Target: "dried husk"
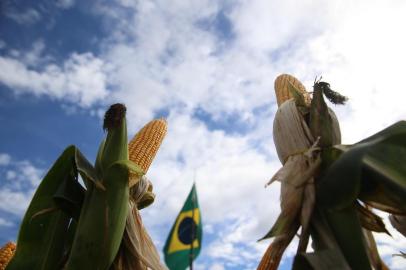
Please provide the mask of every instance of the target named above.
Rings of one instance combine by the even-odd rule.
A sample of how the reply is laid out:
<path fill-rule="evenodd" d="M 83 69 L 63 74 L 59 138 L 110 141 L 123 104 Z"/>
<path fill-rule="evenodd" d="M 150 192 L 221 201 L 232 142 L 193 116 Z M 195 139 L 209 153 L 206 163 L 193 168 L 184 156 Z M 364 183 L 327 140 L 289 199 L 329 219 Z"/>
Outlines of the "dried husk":
<path fill-rule="evenodd" d="M 167 267 L 162 264 L 160 260 L 159 254 L 143 224 L 138 208 L 138 204 L 146 193 L 151 190 L 151 184 L 145 176 L 140 181 L 130 189 L 129 211 L 127 217 L 125 230 L 119 252 L 111 269 L 114 270 L 143 270 L 147 269 L 158 270 L 167 270 Z"/>
<path fill-rule="evenodd" d="M 328 225 L 321 221 L 322 217 L 317 213 L 312 219 L 315 202 L 315 191 L 314 180 L 318 174 L 321 163 L 320 150 L 318 144 L 319 138 L 313 137 L 305 117 L 307 109 L 299 108 L 304 104 L 299 104 L 292 98 L 287 97 L 277 110 L 273 125 L 273 137 L 278 156 L 283 166 L 271 179 L 268 185 L 277 180 L 281 182 L 281 213 L 271 232 L 265 237 L 276 236 L 262 259 L 257 269 L 277 269 L 282 255 L 301 225 L 301 232 L 298 250 L 298 254 L 306 252 L 310 232 L 308 227 L 312 226 L 312 234 L 317 234 L 317 239 L 313 239 L 313 244 L 317 244 L 317 248 L 335 250 L 347 269 L 349 268 Z M 387 269 L 377 251 L 376 244 L 370 231 L 364 229 L 366 242 L 371 263 L 375 269 Z M 331 144 L 336 145 L 341 143 L 341 133 L 337 118 L 334 112 L 328 107 L 328 112 L 332 121 Z M 386 231 L 383 225 L 371 214 L 367 224 L 380 231 Z M 400 227 L 400 221 L 392 217 L 391 221 Z M 402 217 L 402 225 L 406 224 L 406 218 Z"/>
<path fill-rule="evenodd" d="M 294 220 L 301 211 L 300 221 L 305 230 L 306 229 L 315 198 L 314 183 L 314 178 L 321 163 L 320 156 L 317 145 L 317 141 L 313 137 L 307 124 L 303 116 L 296 106 L 295 101 L 291 99 L 282 104 L 276 113 L 274 121 L 274 129 L 273 131 L 274 141 L 279 158 L 283 164 L 283 166 L 272 179 L 281 181 L 281 209 L 288 220 Z M 332 111 L 329 112 L 333 119 L 334 131 L 333 143 L 340 143 L 340 131 L 337 119 Z"/>
<path fill-rule="evenodd" d="M 393 227 L 404 236 L 406 237 L 406 216 L 396 215 L 391 215 L 390 214 L 389 219 Z"/>
<path fill-rule="evenodd" d="M 300 226 L 302 226 L 301 238 L 298 249 L 299 252 L 306 250 L 308 239 L 310 218 L 312 214 L 315 202 L 315 196 L 314 177 L 317 175 L 321 162 L 317 138 L 313 137 L 303 114 L 297 107 L 294 99 L 289 99 L 281 104 L 276 113 L 273 125 L 273 137 L 278 156 L 283 166 L 272 178 L 269 184 L 276 180 L 281 181 L 281 213 L 279 218 L 284 220 L 280 223 L 283 228 L 278 228 L 279 234 L 275 238 L 262 259 L 258 269 L 277 269 L 281 256 Z M 333 121 L 333 143 L 338 145 L 341 141 L 341 137 L 339 125 L 333 110 L 328 110 Z"/>
<path fill-rule="evenodd" d="M 373 236 L 372 231 L 365 229 L 363 229 L 363 233 L 365 238 L 366 245 L 368 250 L 368 255 L 371 265 L 376 270 L 387 270 L 389 269 L 383 261 L 380 256 L 378 251 L 376 242 Z"/>
<path fill-rule="evenodd" d="M 282 104 L 278 109 L 275 116 L 273 126 L 273 138 L 278 156 L 283 165 L 287 162 L 288 157 L 304 153 L 313 145 L 315 141 L 303 116 L 297 109 L 294 99 L 289 99 Z M 337 144 L 341 143 L 341 134 L 339 124 L 335 113 L 330 109 L 328 110 L 333 121 L 333 144 Z"/>

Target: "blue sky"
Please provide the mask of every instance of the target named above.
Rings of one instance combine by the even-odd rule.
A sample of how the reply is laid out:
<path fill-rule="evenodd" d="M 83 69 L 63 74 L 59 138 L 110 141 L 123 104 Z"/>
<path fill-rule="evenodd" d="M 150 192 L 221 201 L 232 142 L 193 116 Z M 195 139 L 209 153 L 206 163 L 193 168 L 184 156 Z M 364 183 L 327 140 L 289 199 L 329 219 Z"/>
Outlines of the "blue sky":
<path fill-rule="evenodd" d="M 279 211 L 279 183 L 264 190 L 264 185 L 280 166 L 272 140 L 272 120 L 277 107 L 272 85 L 277 74 L 290 73 L 301 79 L 309 91 L 315 76 L 321 75 L 334 88 L 351 98 L 346 107 L 333 107 L 339 117 L 344 143 L 352 143 L 406 117 L 405 93 L 403 85 L 406 39 L 400 34 L 404 31 L 406 7 L 405 1 L 353 1 L 347 4 L 340 1 L 269 1 L 265 0 L 213 1 L 157 1 L 106 0 L 82 1 L 68 0 L 16 1 L 6 0 L 1 2 L 0 31 L 0 229 L 0 244 L 15 239 L 22 216 L 40 179 L 65 147 L 71 144 L 77 145 L 89 160 L 94 160 L 99 142 L 104 135 L 100 118 L 111 103 L 124 102 L 128 109 L 129 136 L 133 136 L 144 124 L 156 117 L 166 117 L 168 121 L 168 134 L 147 176 L 153 181 L 157 198 L 152 206 L 142 211 L 143 220 L 160 251 L 171 227 L 191 187 L 195 175 L 204 224 L 204 247 L 196 263 L 196 269 L 254 269 L 269 242 L 256 242 L 272 225 Z M 392 269 L 405 269 L 405 264 L 399 258 L 390 256 L 406 245 L 405 239 L 393 231 L 393 238 L 376 235 L 381 251 Z M 281 269 L 289 269 L 295 246 L 293 242 L 283 261 Z"/>

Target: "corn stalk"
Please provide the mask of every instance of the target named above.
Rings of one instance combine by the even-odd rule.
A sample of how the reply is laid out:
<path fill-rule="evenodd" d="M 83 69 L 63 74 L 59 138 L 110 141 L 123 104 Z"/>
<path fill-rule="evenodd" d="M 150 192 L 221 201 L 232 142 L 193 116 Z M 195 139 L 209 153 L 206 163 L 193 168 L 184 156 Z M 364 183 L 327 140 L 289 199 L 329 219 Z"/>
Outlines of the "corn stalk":
<path fill-rule="evenodd" d="M 123 104 L 113 104 L 106 113 L 104 121 L 104 128 L 107 132 L 107 137 L 101 142 L 94 167 L 75 146 L 68 146 L 48 172 L 37 189 L 23 219 L 19 232 L 16 249 L 13 257 L 7 266 L 6 270 L 21 269 L 66 269 L 95 269 L 106 270 L 112 266 L 122 244 L 124 231 L 133 210 L 130 206 L 130 187 L 136 186 L 145 172 L 136 164 L 129 159 L 127 139 L 127 131 L 125 115 L 127 110 Z M 152 186 L 147 187 L 138 200 L 139 208 L 147 206 L 153 202 Z M 150 145 L 145 142 L 143 153 L 151 154 L 149 150 Z M 78 180 L 79 174 L 83 180 L 86 188 L 81 185 Z M 148 156 L 148 167 L 154 157 Z M 153 154 L 155 155 L 158 145 L 154 144 Z M 159 145 L 164 135 L 160 134 Z M 145 236 L 146 232 L 142 231 L 140 235 Z M 149 249 L 155 252 L 155 246 Z"/>
<path fill-rule="evenodd" d="M 298 249 L 293 265 L 293 269 L 388 269 L 379 257 L 371 231 L 388 233 L 380 217 L 373 213 L 372 207 L 394 214 L 392 222 L 401 233 L 405 225 L 404 220 L 399 218 L 406 214 L 406 168 L 398 163 L 406 158 L 406 122 L 402 121 L 354 145 L 341 145 L 341 137 L 338 122 L 333 112 L 324 101 L 324 95 L 334 104 L 343 104 L 347 98 L 330 89 L 330 84 L 323 82 L 315 81 L 311 103 L 307 102 L 307 94 L 303 94 L 303 87 L 299 81 L 292 76 L 284 74 L 276 78 L 275 85 L 279 107 L 274 123 L 274 139 L 279 158 L 284 165 L 270 181 L 281 180 L 281 213 L 271 230 L 260 240 L 275 237 L 259 264 L 258 269 L 276 269 L 284 251 L 300 227 L 301 229 Z M 309 236 L 312 236 L 314 253 L 306 253 Z M 286 94 L 289 89 L 290 95 Z"/>

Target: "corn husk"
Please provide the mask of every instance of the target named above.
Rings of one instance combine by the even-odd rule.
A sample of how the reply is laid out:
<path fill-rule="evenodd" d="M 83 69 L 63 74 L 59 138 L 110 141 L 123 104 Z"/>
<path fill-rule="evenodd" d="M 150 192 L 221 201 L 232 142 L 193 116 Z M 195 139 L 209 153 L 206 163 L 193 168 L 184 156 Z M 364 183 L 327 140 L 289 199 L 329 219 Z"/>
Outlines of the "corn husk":
<path fill-rule="evenodd" d="M 143 270 L 147 269 L 160 270 L 167 270 L 167 268 L 161 263 L 158 251 L 154 245 L 152 240 L 144 226 L 138 209 L 138 204 L 146 193 L 149 192 L 151 185 L 147 178 L 144 175 L 141 180 L 131 189 L 130 195 L 131 199 L 129 203 L 129 211 L 127 217 L 126 226 L 119 252 L 111 269 L 114 270 Z"/>
<path fill-rule="evenodd" d="M 373 236 L 372 231 L 365 229 L 363 229 L 363 233 L 365 238 L 366 245 L 368 252 L 368 256 L 371 264 L 374 268 L 376 270 L 389 270 L 388 266 L 384 263 L 380 256 L 378 251 L 376 242 Z"/>
<path fill-rule="evenodd" d="M 298 251 L 305 251 L 308 243 L 309 225 L 315 202 L 315 194 L 314 179 L 321 164 L 320 154 L 318 144 L 318 138 L 313 137 L 304 117 L 303 112 L 298 109 L 295 99 L 285 95 L 286 100 L 278 97 L 278 101 L 284 101 L 279 107 L 274 118 L 273 129 L 273 137 L 278 156 L 283 166 L 271 179 L 268 185 L 277 180 L 281 182 L 281 197 L 280 199 L 281 213 L 278 219 L 281 228 L 277 229 L 278 233 L 265 254 L 260 263 L 258 269 L 277 269 L 281 256 L 301 225 L 302 228 Z M 340 143 L 341 138 L 339 125 L 337 119 L 332 110 L 328 110 L 333 120 L 333 143 L 336 144 Z M 286 89 L 279 89 L 275 88 L 277 95 Z M 301 93 L 304 89 L 296 89 Z M 281 84 L 275 83 L 276 88 Z"/>
<path fill-rule="evenodd" d="M 390 214 L 389 219 L 393 227 L 404 236 L 406 237 L 406 216 L 395 215 L 391 215 Z"/>

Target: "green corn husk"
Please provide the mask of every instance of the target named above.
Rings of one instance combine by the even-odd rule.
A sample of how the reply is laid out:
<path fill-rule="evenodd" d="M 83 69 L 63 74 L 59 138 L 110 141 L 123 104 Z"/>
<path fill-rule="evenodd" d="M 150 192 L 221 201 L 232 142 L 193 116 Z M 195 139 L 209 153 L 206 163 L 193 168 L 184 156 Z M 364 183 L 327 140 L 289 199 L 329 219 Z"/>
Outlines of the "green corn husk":
<path fill-rule="evenodd" d="M 143 174 L 139 168 L 128 160 L 127 135 L 127 131 L 125 115 L 125 107 L 120 104 L 114 104 L 106 113 L 104 127 L 108 132 L 106 140 L 101 145 L 96 162 L 97 173 L 101 175 L 101 183 L 104 188 L 104 190 L 96 186 L 87 192 L 80 216 L 80 219 L 77 225 L 76 232 L 69 258 L 64 269 L 98 269 L 103 270 L 107 269 L 111 266 L 118 251 L 123 235 L 128 211 L 129 191 L 128 182 L 130 170 L 141 176 Z"/>

